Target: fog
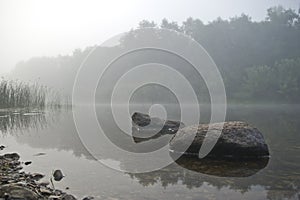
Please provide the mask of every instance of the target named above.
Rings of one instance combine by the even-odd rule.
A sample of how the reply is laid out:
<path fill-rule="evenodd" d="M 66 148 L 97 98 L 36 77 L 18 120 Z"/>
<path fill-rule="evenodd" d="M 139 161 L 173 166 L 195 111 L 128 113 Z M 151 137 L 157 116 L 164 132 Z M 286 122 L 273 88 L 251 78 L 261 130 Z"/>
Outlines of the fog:
<path fill-rule="evenodd" d="M 259 0 L 247 1 L 233 0 L 227 1 L 223 0 L 205 1 L 192 0 L 187 2 L 178 0 L 153 1 L 135 0 L 129 2 L 112 0 L 113 1 L 73 1 L 69 0 L 65 1 L 44 1 L 30 0 L 26 1 L 10 0 L 1 0 L 0 5 L 0 74 L 7 74 L 14 68 L 17 63 L 24 60 L 26 61 L 33 57 L 65 55 L 70 55 L 77 48 L 83 49 L 87 47 L 99 44 L 116 34 L 128 31 L 132 28 L 136 28 L 139 22 L 145 19 L 154 21 L 158 23 L 164 18 L 181 23 L 189 17 L 200 19 L 205 23 L 212 21 L 219 17 L 223 19 L 228 19 L 231 17 L 238 16 L 242 13 L 248 14 L 255 21 L 265 20 L 267 8 L 278 5 L 282 5 L 287 8 L 298 9 L 300 3 L 296 0 L 277 0 L 263 1 Z"/>
<path fill-rule="evenodd" d="M 299 0 L 214 0 L 210 1 L 156 0 L 107 1 L 85 0 L 43 0 L 0 0 L 0 154 L 0 179 L 0 199 L 15 199 L 15 194 L 26 199 L 48 198 L 69 199 L 208 199 L 300 199 L 300 190 L 300 7 Z M 36 180 L 45 174 L 44 179 Z"/>

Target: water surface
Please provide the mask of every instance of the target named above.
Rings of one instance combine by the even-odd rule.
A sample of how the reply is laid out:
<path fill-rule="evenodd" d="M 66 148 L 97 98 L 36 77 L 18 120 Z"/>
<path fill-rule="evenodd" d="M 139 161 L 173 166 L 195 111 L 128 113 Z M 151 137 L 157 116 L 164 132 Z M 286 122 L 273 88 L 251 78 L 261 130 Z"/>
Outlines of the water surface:
<path fill-rule="evenodd" d="M 18 152 L 21 156 L 22 161 L 34 161 L 31 165 L 23 167 L 25 171 L 46 173 L 48 179 L 53 169 L 62 169 L 66 176 L 61 182 L 54 183 L 56 187 L 62 189 L 69 187 L 69 192 L 80 198 L 87 195 L 93 196 L 100 199 L 212 199 L 300 199 L 300 106 L 296 105 L 229 105 L 227 115 L 227 120 L 240 120 L 245 121 L 257 127 L 263 134 L 270 149 L 271 158 L 267 161 L 253 163 L 241 162 L 234 163 L 228 162 L 222 162 L 216 163 L 212 161 L 199 163 L 193 160 L 180 160 L 162 169 L 153 172 L 138 174 L 123 173 L 109 168 L 96 161 L 81 143 L 74 124 L 71 110 L 49 111 L 29 113 L 12 113 L 0 112 L 0 143 L 8 147 L 0 153 L 11 152 Z M 135 141 L 128 139 L 119 139 L 118 135 L 123 134 L 114 126 L 110 126 L 109 120 L 105 122 L 107 131 L 111 133 L 113 141 L 119 144 L 125 149 L 136 151 L 141 149 L 132 147 Z M 111 156 L 104 159 L 124 170 L 133 164 L 128 160 Z M 165 137 L 146 141 L 147 150 L 154 148 L 158 148 L 169 141 L 170 135 Z M 208 108 L 204 107 L 201 116 L 201 122 L 206 123 L 210 117 Z M 98 107 L 97 112 L 99 119 L 105 115 L 105 109 Z M 169 117 L 176 119 L 179 113 L 175 110 Z M 45 153 L 45 155 L 36 155 L 40 153 Z"/>

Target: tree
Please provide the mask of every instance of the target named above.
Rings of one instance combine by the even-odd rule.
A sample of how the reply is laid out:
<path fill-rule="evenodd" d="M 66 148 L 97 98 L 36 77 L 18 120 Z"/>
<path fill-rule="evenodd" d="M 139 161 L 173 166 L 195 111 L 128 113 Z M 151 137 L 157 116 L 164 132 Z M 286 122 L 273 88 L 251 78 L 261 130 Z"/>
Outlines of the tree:
<path fill-rule="evenodd" d="M 294 10 L 290 9 L 285 9 L 281 6 L 276 6 L 278 7 L 273 7 L 268 9 L 267 12 L 267 17 L 266 19 L 275 24 L 282 25 L 293 26 L 299 19 L 299 14 L 297 14 Z"/>
<path fill-rule="evenodd" d="M 163 19 L 161 24 L 160 27 L 162 28 L 174 30 L 180 32 L 182 32 L 182 28 L 178 26 L 180 25 L 177 24 L 177 22 L 168 22 L 168 21 L 167 19 Z"/>
<path fill-rule="evenodd" d="M 153 21 L 151 21 L 151 22 L 147 20 L 144 20 L 140 22 L 138 28 L 153 28 L 157 27 L 157 24 Z"/>

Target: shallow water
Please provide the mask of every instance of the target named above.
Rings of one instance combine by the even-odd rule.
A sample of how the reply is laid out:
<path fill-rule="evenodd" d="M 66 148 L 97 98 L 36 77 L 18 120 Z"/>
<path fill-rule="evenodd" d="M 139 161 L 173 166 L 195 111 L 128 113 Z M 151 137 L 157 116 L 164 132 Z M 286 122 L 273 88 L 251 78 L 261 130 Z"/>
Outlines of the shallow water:
<path fill-rule="evenodd" d="M 294 105 L 270 105 L 266 106 L 250 105 L 229 105 L 227 115 L 227 120 L 238 120 L 245 121 L 255 126 L 262 132 L 269 147 L 271 156 L 268 161 L 256 162 L 223 162 L 207 161 L 200 163 L 192 159 L 180 160 L 162 169 L 153 172 L 136 174 L 116 171 L 101 164 L 88 152 L 81 142 L 76 130 L 71 110 L 47 111 L 40 113 L 9 114 L 1 111 L 0 116 L 1 144 L 8 147 L 0 153 L 11 152 L 18 152 L 21 156 L 22 161 L 34 161 L 30 166 L 24 166 L 24 171 L 39 172 L 49 175 L 44 179 L 48 179 L 53 169 L 62 169 L 66 177 L 60 182 L 55 183 L 56 187 L 62 189 L 69 187 L 69 193 L 73 194 L 80 198 L 88 195 L 103 199 L 232 199 L 300 199 L 300 106 Z M 113 141 L 129 151 L 141 151 L 140 147 L 133 148 L 133 140 L 120 139 L 121 132 L 116 127 L 111 125 L 108 117 L 104 122 L 106 131 L 111 133 Z M 103 158 L 120 169 L 126 170 L 132 165 L 131 161 L 112 156 Z M 170 135 L 150 140 L 144 143 L 147 151 L 160 147 L 169 141 Z M 210 116 L 208 108 L 204 106 L 201 115 L 201 122 L 207 122 Z M 105 109 L 97 106 L 97 114 L 100 121 L 106 115 Z M 170 118 L 177 118 L 179 112 L 175 111 L 170 114 Z"/>

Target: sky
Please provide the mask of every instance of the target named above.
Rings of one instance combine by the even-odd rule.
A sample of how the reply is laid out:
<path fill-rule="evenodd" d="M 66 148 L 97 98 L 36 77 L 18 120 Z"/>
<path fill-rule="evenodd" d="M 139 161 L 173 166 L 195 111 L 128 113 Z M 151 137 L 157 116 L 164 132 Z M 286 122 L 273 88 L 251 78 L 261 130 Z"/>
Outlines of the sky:
<path fill-rule="evenodd" d="M 53 56 L 70 54 L 76 49 L 100 44 L 113 36 L 136 27 L 141 20 L 145 19 L 152 20 L 159 23 L 164 17 L 171 21 L 176 21 L 180 23 L 190 17 L 201 19 L 205 24 L 219 17 L 227 19 L 244 13 L 252 17 L 253 20 L 258 21 L 265 19 L 267 8 L 278 5 L 298 10 L 300 4 L 300 0 L 208 0 L 134 0 L 37 0 L 0 0 L 0 75 L 8 73 L 11 71 L 17 62 L 39 56 Z"/>

